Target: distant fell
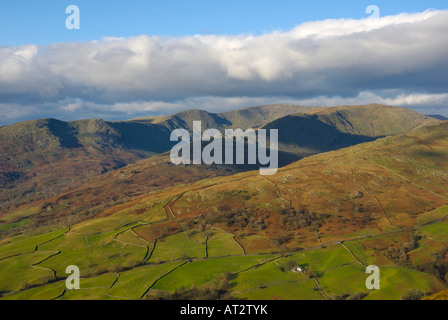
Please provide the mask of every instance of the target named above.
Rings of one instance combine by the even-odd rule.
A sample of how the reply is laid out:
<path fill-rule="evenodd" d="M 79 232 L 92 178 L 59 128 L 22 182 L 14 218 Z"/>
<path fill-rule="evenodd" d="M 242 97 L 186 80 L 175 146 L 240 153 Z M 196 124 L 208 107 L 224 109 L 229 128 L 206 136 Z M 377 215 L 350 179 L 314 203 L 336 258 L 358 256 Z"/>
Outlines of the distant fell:
<path fill-rule="evenodd" d="M 342 106 L 317 110 L 310 113 L 323 122 L 336 127 L 339 131 L 347 133 L 372 137 L 379 137 L 402 134 L 423 126 L 435 124 L 438 122 L 433 118 L 409 109 L 386 105 L 370 104 L 372 105 L 350 106 Z"/>
<path fill-rule="evenodd" d="M 343 106 L 331 108 L 320 108 L 285 105 L 268 105 L 221 113 L 217 114 L 195 109 L 164 117 L 143 118 L 125 121 L 107 121 L 100 119 L 90 119 L 66 122 L 55 119 L 42 119 L 22 122 L 12 125 L 0 127 L 0 208 L 10 208 L 72 190 L 98 176 L 123 167 L 154 155 L 168 152 L 175 143 L 170 141 L 170 135 L 173 130 L 181 128 L 191 130 L 194 121 L 201 121 L 203 129 L 215 128 L 222 131 L 228 128 L 254 128 L 279 129 L 280 167 L 307 156 L 338 149 L 373 140 L 379 137 L 407 133 L 418 128 L 441 121 L 408 109 L 378 105 L 356 106 Z"/>
<path fill-rule="evenodd" d="M 439 120 L 446 121 L 448 120 L 448 118 L 442 115 L 426 115 L 428 116 Z"/>
<path fill-rule="evenodd" d="M 302 158 L 311 155 L 338 149 L 374 140 L 380 137 L 390 136 L 407 133 L 418 128 L 439 123 L 440 121 L 408 109 L 390 106 L 378 105 L 364 105 L 360 106 L 345 106 L 315 109 L 308 112 L 289 115 L 274 121 L 264 126 L 265 129 L 279 129 L 279 150 L 290 153 Z"/>
<path fill-rule="evenodd" d="M 220 113 L 213 113 L 202 110 L 196 109 L 179 112 L 173 115 L 165 116 L 141 118 L 134 119 L 129 121 L 137 121 L 143 123 L 159 124 L 171 129 L 180 127 L 185 128 L 192 129 L 192 125 L 193 121 L 202 121 L 204 128 L 214 128 L 221 130 L 228 128 L 239 128 L 243 129 L 254 128 L 258 128 L 270 122 L 288 115 L 297 113 L 308 112 L 319 108 L 315 107 L 309 107 L 290 105 L 275 104 L 273 105 L 259 106 L 242 109 Z"/>

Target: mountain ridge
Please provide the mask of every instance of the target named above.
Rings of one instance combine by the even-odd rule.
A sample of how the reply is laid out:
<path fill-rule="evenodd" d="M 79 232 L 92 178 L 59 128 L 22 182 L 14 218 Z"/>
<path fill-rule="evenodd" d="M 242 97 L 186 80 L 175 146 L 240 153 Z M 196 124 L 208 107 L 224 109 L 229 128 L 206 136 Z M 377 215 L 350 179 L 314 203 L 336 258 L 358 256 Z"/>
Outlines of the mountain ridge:
<path fill-rule="evenodd" d="M 107 121 L 100 119 L 87 119 L 67 122 L 55 119 L 41 119 L 27 121 L 0 128 L 0 198 L 3 209 L 55 195 L 61 192 L 73 190 L 93 177 L 118 169 L 149 157 L 169 151 L 174 144 L 170 139 L 171 130 L 182 128 L 191 130 L 193 121 L 202 121 L 203 129 L 216 126 L 220 131 L 229 128 L 234 124 L 246 125 L 252 127 L 279 129 L 280 135 L 280 164 L 284 165 L 308 156 L 376 139 L 378 134 L 370 134 L 363 123 L 370 117 L 376 117 L 374 131 L 386 134 L 393 134 L 410 131 L 416 126 L 439 122 L 407 109 L 379 105 L 319 108 L 284 105 L 269 105 L 215 114 L 196 109 L 161 118 L 156 121 L 148 120 Z M 382 120 L 399 122 L 395 130 L 385 131 L 381 127 Z M 391 119 L 387 119 L 391 114 L 397 114 Z M 247 121 L 254 117 L 252 125 Z M 386 111 L 378 112 L 379 108 Z"/>
<path fill-rule="evenodd" d="M 404 134 L 389 136 L 308 157 L 279 169 L 276 175 L 268 177 L 259 175 L 256 170 L 221 176 L 201 176 L 212 167 L 190 166 L 171 168 L 167 155 L 153 157 L 100 176 L 83 190 L 57 196 L 36 211 L 32 205 L 3 216 L 0 230 L 10 229 L 0 239 L 0 257 L 2 264 L 1 298 L 10 299 L 44 293 L 56 289 L 49 297 L 73 298 L 72 293 L 64 291 L 66 263 L 77 265 L 83 272 L 83 281 L 101 281 L 103 289 L 88 291 L 91 299 L 103 299 L 114 296 L 155 299 L 177 297 L 191 292 L 197 298 L 197 288 L 209 287 L 228 274 L 229 284 L 226 290 L 234 298 L 297 298 L 297 281 L 310 283 L 309 287 L 300 287 L 301 297 L 319 299 L 407 299 L 447 290 L 447 239 L 446 227 L 448 216 L 448 121 L 412 130 Z M 172 180 L 183 171 L 204 169 L 197 173 L 198 181 L 185 181 L 140 191 L 132 188 L 158 179 L 165 173 L 165 180 Z M 365 289 L 365 267 L 369 265 L 377 265 L 381 271 L 381 290 Z M 104 197 L 114 189 L 117 203 L 86 215 L 81 203 L 109 200 Z M 52 272 L 53 278 L 37 277 L 31 290 L 25 281 L 37 272 L 35 265 Z M 166 275 L 148 292 L 150 284 L 146 278 L 160 267 Z M 139 293 L 135 282 L 148 283 Z M 28 278 L 18 279 L 17 266 Z M 54 216 L 53 212 L 68 212 L 68 217 Z M 305 270 L 303 274 L 290 271 L 298 266 Z M 152 161 L 153 169 L 147 166 Z"/>

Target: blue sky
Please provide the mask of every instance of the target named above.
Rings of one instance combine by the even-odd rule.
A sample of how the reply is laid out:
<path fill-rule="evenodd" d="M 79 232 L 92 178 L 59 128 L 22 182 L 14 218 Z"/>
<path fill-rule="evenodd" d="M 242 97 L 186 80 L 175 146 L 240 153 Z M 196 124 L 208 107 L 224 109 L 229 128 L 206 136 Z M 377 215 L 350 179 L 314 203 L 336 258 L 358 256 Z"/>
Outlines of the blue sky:
<path fill-rule="evenodd" d="M 142 35 L 161 35 L 178 36 L 198 34 L 232 34 L 249 33 L 257 35 L 275 30 L 288 30 L 304 22 L 327 19 L 344 18 L 360 19 L 367 16 L 365 10 L 368 5 L 377 5 L 381 11 L 381 15 L 392 15 L 404 12 L 420 12 L 429 8 L 440 9 L 448 8 L 447 0 L 429 0 L 425 1 L 393 0 L 306 1 L 294 0 L 194 0 L 190 1 L 182 0 L 157 1 L 137 0 L 120 1 L 112 0 L 105 1 L 101 0 L 10 0 L 2 2 L 0 9 L 0 46 L 13 46 L 31 43 L 36 44 L 48 44 L 56 42 L 88 41 L 99 40 L 105 36 L 124 37 Z M 71 4 L 79 6 L 81 13 L 81 30 L 66 30 L 65 25 L 66 14 L 64 9 Z"/>
<path fill-rule="evenodd" d="M 3 0 L 0 8 L 0 125 L 31 119 L 51 117 L 66 120 L 85 118 L 102 118 L 108 120 L 120 120 L 138 117 L 171 114 L 192 108 L 218 112 L 266 104 L 292 104 L 308 106 L 330 106 L 378 103 L 410 108 L 422 113 L 448 115 L 448 2 L 439 0 L 418 1 L 390 0 L 303 1 L 295 0 L 156 1 L 134 0 L 121 1 L 107 0 Z M 66 30 L 66 7 L 70 5 L 78 5 L 81 16 L 81 30 Z M 369 19 L 365 8 L 375 4 L 380 10 L 380 19 Z"/>

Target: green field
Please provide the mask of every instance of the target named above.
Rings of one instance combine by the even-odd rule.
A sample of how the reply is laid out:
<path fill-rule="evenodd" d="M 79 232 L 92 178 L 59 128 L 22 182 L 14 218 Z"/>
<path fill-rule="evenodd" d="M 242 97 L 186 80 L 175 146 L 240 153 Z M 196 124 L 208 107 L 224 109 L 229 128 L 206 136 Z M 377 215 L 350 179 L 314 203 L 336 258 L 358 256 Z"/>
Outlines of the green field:
<path fill-rule="evenodd" d="M 145 241 L 136 234 L 130 229 L 129 229 L 117 235 L 115 239 L 120 242 L 126 244 L 138 246 L 145 247 L 150 245 L 152 248 L 152 244 L 149 243 Z"/>
<path fill-rule="evenodd" d="M 297 282 L 307 279 L 303 274 L 293 272 L 289 270 L 282 270 L 277 264 L 275 260 L 259 267 L 240 273 L 234 280 L 234 285 L 233 290 L 234 294 L 239 293 L 247 292 L 254 288 L 267 287 L 277 285 L 286 284 L 290 282 Z"/>
<path fill-rule="evenodd" d="M 183 263 L 180 262 L 170 262 L 162 264 L 144 266 L 135 268 L 129 271 L 122 272 L 113 287 L 106 292 L 113 297 L 121 297 L 131 299 L 140 299 L 147 290 L 160 278 L 164 276 Z"/>
<path fill-rule="evenodd" d="M 183 289 L 190 289 L 213 284 L 225 274 L 231 274 L 229 294 L 234 299 L 293 299 L 313 300 L 360 295 L 365 299 L 400 299 L 407 290 L 416 289 L 429 293 L 445 289 L 446 285 L 432 275 L 403 267 L 395 266 L 387 258 L 384 265 L 380 265 L 381 275 L 381 289 L 369 291 L 365 286 L 367 275 L 363 266 L 354 258 L 352 254 L 365 265 L 374 264 L 380 254 L 371 248 L 372 243 L 393 242 L 399 243 L 394 234 L 352 241 L 285 255 L 245 254 L 232 235 L 218 228 L 214 228 L 206 233 L 195 230 L 181 232 L 159 239 L 154 246 L 132 232 L 133 224 L 91 235 L 63 229 L 32 237 L 18 236 L 0 243 L 0 254 L 4 257 L 0 262 L 0 291 L 5 299 L 48 299 L 77 300 L 142 299 L 150 290 L 173 293 Z M 425 238 L 419 241 L 419 247 L 408 253 L 417 264 L 431 262 L 431 254 L 445 249 L 447 222 L 440 222 L 418 229 L 421 234 L 435 239 Z M 65 290 L 65 268 L 69 265 L 78 265 L 81 271 L 81 290 Z M 291 266 L 304 268 L 304 272 L 292 272 Z M 16 274 L 21 274 L 21 281 L 16 281 Z"/>
<path fill-rule="evenodd" d="M 328 269 L 341 266 L 345 264 L 354 263 L 354 259 L 346 249 L 340 245 L 335 246 L 322 249 L 318 249 L 302 252 L 295 254 L 290 257 L 279 260 L 278 264 L 283 265 L 290 260 L 295 261 L 297 265 L 302 266 L 308 269 L 310 268 L 317 272 L 323 272 Z"/>
<path fill-rule="evenodd" d="M 14 294 L 6 295 L 2 298 L 5 300 L 52 300 L 62 295 L 66 288 L 65 281 L 59 281 L 53 283 L 25 290 L 19 292 Z"/>
<path fill-rule="evenodd" d="M 118 231 L 108 232 L 108 233 L 93 235 L 89 235 L 73 233 L 68 233 L 57 239 L 39 247 L 39 250 L 60 251 L 60 254 L 54 256 L 40 264 L 41 267 L 46 267 L 55 270 L 58 277 L 64 277 L 66 267 L 70 265 L 77 265 L 80 269 L 81 273 L 81 277 L 91 276 L 106 272 L 134 266 L 138 265 L 144 258 L 147 250 L 143 247 L 125 244 L 113 240 Z M 103 264 L 102 261 L 108 261 L 107 265 Z"/>
<path fill-rule="evenodd" d="M 217 228 L 213 228 L 210 233 L 212 233 L 208 239 L 207 244 L 208 257 L 218 257 L 234 255 L 240 255 L 244 254 L 244 252 L 238 243 L 234 240 L 234 236 L 222 230 Z"/>
<path fill-rule="evenodd" d="M 366 298 L 368 300 L 397 300 L 401 299 L 402 294 L 408 290 L 415 289 L 420 290 L 423 292 L 432 292 L 434 289 L 439 291 L 444 289 L 444 287 L 434 276 L 400 267 L 394 267 L 392 268 L 385 268 L 380 270 L 381 272 L 380 285 L 381 289 L 372 291 Z"/>
<path fill-rule="evenodd" d="M 270 285 L 266 287 L 255 287 L 244 292 L 235 293 L 231 296 L 237 299 L 262 300 L 322 300 L 322 296 L 317 288 L 316 282 L 312 279 L 306 279 L 301 281 L 276 284 Z"/>
<path fill-rule="evenodd" d="M 418 230 L 422 233 L 433 239 L 441 241 L 448 241 L 448 231 L 447 233 L 448 227 L 448 221 L 444 221 L 446 222 L 442 222 L 435 224 L 428 225 L 421 228 Z"/>
<path fill-rule="evenodd" d="M 54 280 L 53 274 L 51 270 L 33 266 L 55 253 L 43 252 L 36 252 L 34 253 L 25 254 L 10 258 L 0 261 L 0 292 L 13 292 L 29 288 L 36 285 L 40 285 L 49 281 Z M 20 281 L 17 281 L 17 275 L 20 275 Z"/>
<path fill-rule="evenodd" d="M 366 288 L 365 283 L 367 276 L 364 269 L 358 263 L 353 265 L 349 265 L 343 266 L 326 271 L 325 273 L 319 280 L 323 291 L 326 296 L 337 295 L 337 296 L 348 295 L 352 295 L 358 292 L 369 292 Z"/>
<path fill-rule="evenodd" d="M 189 238 L 185 232 L 181 232 L 174 235 L 159 239 L 155 245 L 154 252 L 148 262 L 152 263 L 157 262 L 163 262 L 191 258 L 202 258 L 206 256 L 205 247 L 205 236 L 201 233 L 196 233 L 193 237 Z"/>
<path fill-rule="evenodd" d="M 268 254 L 276 247 L 263 236 L 253 235 L 241 237 L 236 242 L 234 235 L 216 227 L 200 231 L 194 228 L 157 239 L 156 244 L 148 243 L 132 230 L 142 224 L 127 219 L 121 222 L 113 215 L 111 220 L 99 218 L 73 227 L 33 236 L 22 235 L 0 241 L 0 291 L 3 299 L 114 300 L 147 298 L 159 292 L 172 293 L 195 288 L 214 287 L 226 273 L 230 276 L 228 294 L 233 299 L 295 299 L 312 300 L 356 297 L 369 300 L 386 299 L 401 299 L 404 292 L 415 288 L 427 294 L 446 289 L 446 284 L 433 275 L 415 270 L 417 266 L 431 263 L 432 255 L 444 250 L 448 244 L 448 222 L 441 221 L 418 228 L 418 232 L 421 236 L 417 246 L 408 254 L 415 265 L 402 267 L 389 257 L 386 244 L 396 244 L 399 248 L 411 233 L 407 232 L 365 237 L 343 243 L 335 242 L 323 247 L 286 254 Z M 381 272 L 381 290 L 368 290 L 365 285 L 366 278 L 365 265 L 378 264 Z M 77 265 L 81 272 L 81 290 L 65 290 L 65 270 L 68 265 Z M 445 207 L 427 215 L 425 220 L 444 217 Z M 292 267 L 303 267 L 303 272 L 293 272 Z M 21 275 L 20 282 L 16 277 L 17 273 Z M 246 246 L 246 253 L 241 246 Z"/>
<path fill-rule="evenodd" d="M 264 262 L 275 257 L 273 256 L 243 256 L 239 257 L 230 257 L 193 261 L 192 263 L 188 263 L 173 272 L 168 276 L 162 279 L 155 284 L 154 289 L 174 291 L 182 287 L 187 288 L 200 285 L 214 281 L 217 277 L 226 273 L 234 273 L 239 272 Z"/>
<path fill-rule="evenodd" d="M 417 225 L 420 226 L 430 222 L 438 220 L 448 216 L 448 206 L 445 206 L 438 208 L 435 210 L 419 215 L 418 219 L 417 220 Z"/>
<path fill-rule="evenodd" d="M 65 233 L 68 230 L 66 229 L 56 231 L 35 236 L 27 237 L 22 235 L 14 238 L 10 239 L 6 242 L 2 242 L 0 245 L 0 260 L 18 254 L 29 252 L 33 252 L 37 246 L 41 247 L 40 245 L 58 237 Z"/>

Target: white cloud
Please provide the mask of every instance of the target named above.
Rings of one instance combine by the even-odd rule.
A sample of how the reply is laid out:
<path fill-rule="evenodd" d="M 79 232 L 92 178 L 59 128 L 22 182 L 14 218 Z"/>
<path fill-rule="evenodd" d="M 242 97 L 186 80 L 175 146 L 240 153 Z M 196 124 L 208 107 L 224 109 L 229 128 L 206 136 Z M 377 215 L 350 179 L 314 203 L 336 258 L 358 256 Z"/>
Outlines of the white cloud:
<path fill-rule="evenodd" d="M 421 107 L 428 106 L 442 106 L 448 108 L 448 94 L 414 94 L 406 95 L 402 94 L 397 97 L 390 99 L 384 99 L 385 102 L 392 105 L 409 106 Z"/>
<path fill-rule="evenodd" d="M 0 48 L 0 103 L 24 109 L 21 115 L 36 109 L 44 116 L 63 115 L 67 117 L 97 115 L 129 115 L 159 112 L 169 113 L 193 107 L 216 111 L 258 104 L 287 102 L 313 105 L 373 103 L 377 102 L 418 108 L 427 107 L 444 111 L 448 90 L 446 75 L 448 71 L 448 11 L 427 11 L 422 13 L 402 14 L 375 19 L 344 19 L 307 22 L 285 32 L 276 31 L 258 36 L 248 35 L 200 35 L 177 38 L 150 37 L 145 35 L 128 38 L 109 37 L 89 43 L 57 43 L 47 46 L 30 45 Z"/>

